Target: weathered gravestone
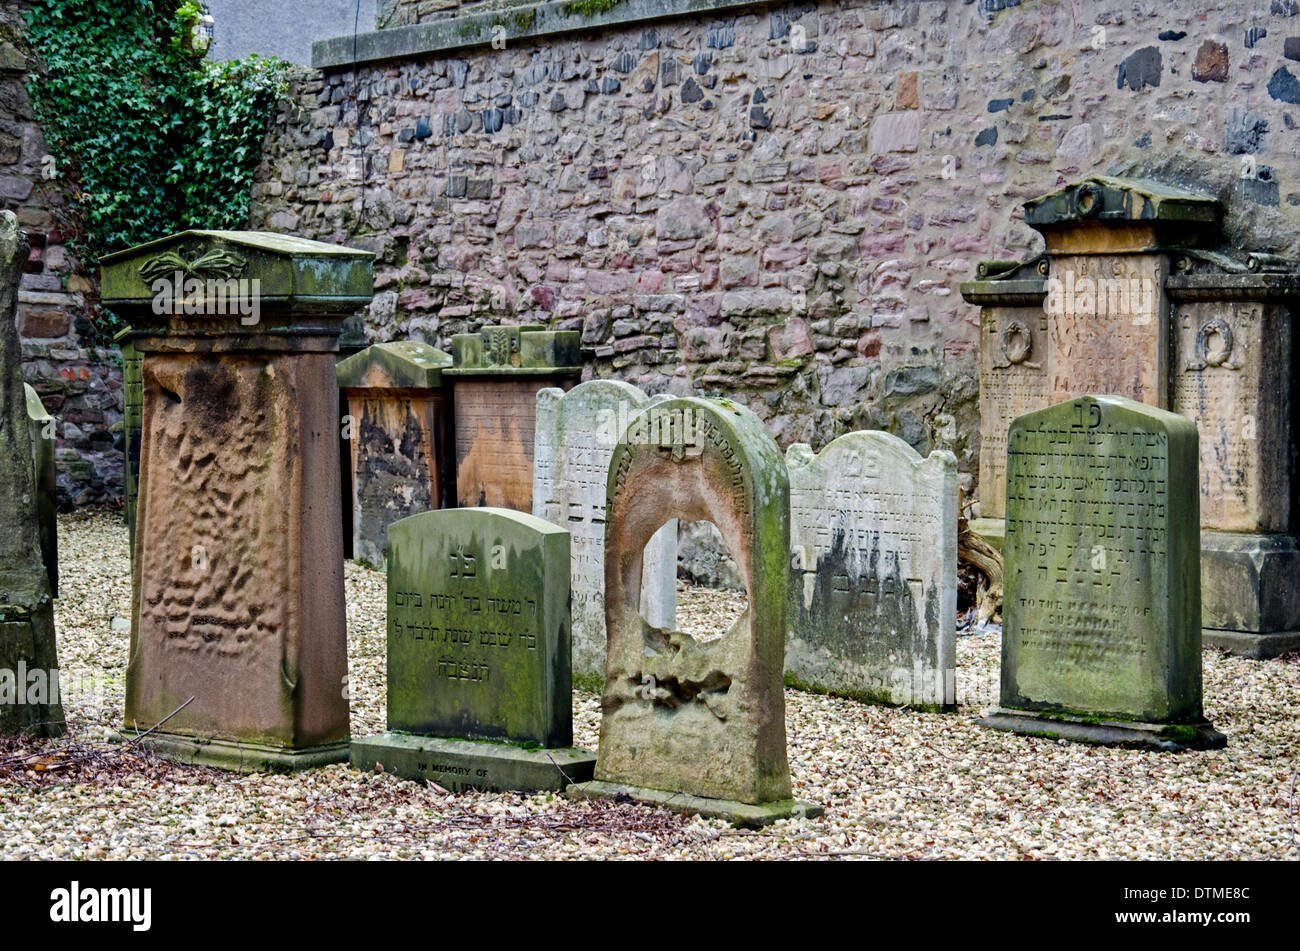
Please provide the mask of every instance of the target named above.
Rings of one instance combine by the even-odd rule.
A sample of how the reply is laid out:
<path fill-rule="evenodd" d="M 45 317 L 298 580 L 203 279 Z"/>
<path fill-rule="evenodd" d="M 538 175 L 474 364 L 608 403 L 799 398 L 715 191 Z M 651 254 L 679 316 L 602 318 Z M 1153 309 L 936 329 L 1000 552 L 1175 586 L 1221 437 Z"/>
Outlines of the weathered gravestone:
<path fill-rule="evenodd" d="M 1120 397 L 1090 395 L 1021 417 L 1011 425 L 1008 454 L 1001 706 L 980 722 L 986 726 L 1077 740 L 1170 749 L 1222 746 L 1225 738 L 1205 721 L 1202 710 L 1197 448 L 1196 425 L 1186 418 Z"/>
<path fill-rule="evenodd" d="M 534 516 L 503 509 L 446 509 L 411 516 L 389 526 L 388 591 L 388 733 L 352 743 L 352 763 L 362 769 L 383 768 L 402 777 L 433 781 L 447 789 L 556 790 L 591 777 L 595 756 L 572 746 L 568 532 Z"/>
<path fill-rule="evenodd" d="M 568 530 L 571 535 L 571 570 L 573 625 L 573 666 L 575 677 L 603 683 L 606 663 L 606 639 L 604 597 L 605 571 L 605 509 L 609 464 L 615 445 L 636 412 L 653 401 L 640 390 L 619 380 L 593 380 L 579 385 L 567 393 L 555 387 L 538 392 L 533 487 L 533 513 Z M 653 627 L 675 627 L 677 543 L 675 519 L 656 532 L 647 547 L 641 589 L 641 609 Z"/>
<path fill-rule="evenodd" d="M 144 730 L 171 716 L 145 743 L 172 756 L 241 769 L 295 769 L 348 758 L 347 668 L 335 368 L 340 323 L 372 298 L 371 253 L 266 233 L 190 231 L 103 258 L 103 302 L 131 322 L 142 361 L 141 461 L 135 542 L 131 646 L 126 678 L 126 726 Z"/>
<path fill-rule="evenodd" d="M 602 707 L 602 719 L 595 781 L 571 788 L 568 796 L 631 797 L 636 800 L 758 826 L 788 816 L 820 814 L 819 807 L 793 801 L 786 750 L 782 678 L 789 554 L 789 489 L 784 465 L 775 442 L 752 412 L 732 402 L 681 397 L 653 405 L 635 416 L 612 456 L 607 493 L 605 604 L 609 651 Z M 719 529 L 742 573 L 749 605 L 729 630 L 710 642 L 651 626 L 639 613 L 643 550 L 655 533 L 671 518 L 712 521 Z"/>
<path fill-rule="evenodd" d="M 30 250 L 13 212 L 0 211 L 0 528 L 0 733 L 55 737 L 64 733 L 63 713 L 58 693 L 58 666 L 50 582 L 42 557 L 38 480 L 34 459 L 28 396 L 22 377 L 22 353 L 15 321 L 18 285 Z"/>
<path fill-rule="evenodd" d="M 36 390 L 28 384 L 24 384 L 33 456 L 40 539 L 43 559 L 48 578 L 51 596 L 58 597 L 59 580 L 57 534 L 57 472 L 54 454 L 55 448 L 55 421 L 45 409 Z"/>
<path fill-rule="evenodd" d="M 458 506 L 496 506 L 531 513 L 537 391 L 547 387 L 570 388 L 581 374 L 580 339 L 579 331 L 546 331 L 537 326 L 490 326 L 479 333 L 454 335 L 452 343 L 454 365 L 443 374 L 452 381 L 455 419 L 456 483 Z"/>
<path fill-rule="evenodd" d="M 1186 416 L 1198 424 L 1200 455 L 1202 622 L 1204 642 L 1256 657 L 1272 657 L 1300 646 L 1300 566 L 1300 481 L 1293 478 L 1290 461 L 1294 451 L 1292 315 L 1300 298 L 1300 268 L 1272 254 L 1237 250 L 1220 232 L 1221 206 L 1211 197 L 1148 181 L 1093 177 L 1025 203 L 1026 223 L 1044 234 L 1045 254 L 1025 262 L 981 262 L 977 281 L 961 285 L 966 301 L 981 305 L 981 384 L 980 518 L 971 527 L 997 544 L 1003 530 L 1006 433 L 1013 418 L 1092 391 L 1121 395 Z"/>
<path fill-rule="evenodd" d="M 420 342 L 409 341 L 372 345 L 337 364 L 336 378 L 347 402 L 347 425 L 351 466 L 353 558 L 372 567 L 383 568 L 388 525 L 410 515 L 443 507 L 449 500 L 450 419 L 441 381 L 442 370 L 451 364 L 451 356 Z"/>
<path fill-rule="evenodd" d="M 828 691 L 866 701 L 932 710 L 955 709 L 955 632 L 957 580 L 957 462 L 954 454 L 940 449 L 924 459 L 904 441 L 886 432 L 853 432 L 837 438 L 815 456 L 807 444 L 792 445 L 785 456 L 790 480 L 792 553 L 786 667 L 787 682 L 804 689 Z"/>
<path fill-rule="evenodd" d="M 128 327 L 114 335 L 114 342 L 118 344 L 123 364 L 123 441 L 124 463 L 124 514 L 127 521 L 130 556 L 134 560 L 135 548 L 134 544 L 138 490 L 143 401 L 142 356 L 134 345 L 135 331 Z"/>

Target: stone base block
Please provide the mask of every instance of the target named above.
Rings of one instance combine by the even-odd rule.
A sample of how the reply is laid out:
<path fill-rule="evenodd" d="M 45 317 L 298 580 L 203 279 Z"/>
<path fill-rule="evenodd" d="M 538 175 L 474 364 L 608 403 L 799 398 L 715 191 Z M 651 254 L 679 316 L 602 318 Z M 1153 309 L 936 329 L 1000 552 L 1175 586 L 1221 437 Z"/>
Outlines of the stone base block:
<path fill-rule="evenodd" d="M 242 772 L 286 773 L 312 769 L 335 763 L 348 761 L 349 741 L 297 749 L 293 749 L 218 739 L 212 739 L 179 734 L 153 733 L 140 741 L 140 746 L 172 760 L 210 766 Z"/>
<path fill-rule="evenodd" d="M 1300 542 L 1292 535 L 1235 533 L 1203 531 L 1201 535 L 1202 615 L 1204 628 L 1214 631 L 1230 631 L 1257 634 L 1300 631 Z"/>
<path fill-rule="evenodd" d="M 791 799 L 759 804 L 751 804 L 736 801 L 698 797 L 692 795 L 598 781 L 591 781 L 568 787 L 564 794 L 571 799 L 617 799 L 622 797 L 641 803 L 708 818 L 720 818 L 742 827 L 759 828 L 779 820 L 799 817 L 814 818 L 821 816 L 824 811 L 823 806 Z"/>
<path fill-rule="evenodd" d="M 969 526 L 970 530 L 981 536 L 993 548 L 1002 551 L 1005 537 L 1005 520 L 1000 518 L 978 518 L 969 520 Z"/>
<path fill-rule="evenodd" d="M 1121 746 L 1172 752 L 1194 749 L 1210 749 L 1226 746 L 1226 737 L 1207 722 L 1175 725 L 1132 721 L 1112 721 L 1000 708 L 995 708 L 975 722 L 984 727 L 1014 732 L 1018 734 L 1102 745 Z"/>
<path fill-rule="evenodd" d="M 1268 660 L 1293 651 L 1300 651 L 1300 631 L 1259 633 L 1211 629 L 1207 628 L 1203 630 L 1203 642 L 1205 646 L 1216 647 L 1237 655 L 1259 660 Z"/>
<path fill-rule="evenodd" d="M 585 782 L 593 776 L 596 757 L 594 753 L 578 748 L 527 749 L 512 745 L 387 733 L 353 741 L 351 748 L 351 764 L 358 769 L 373 770 L 378 762 L 385 771 L 404 778 L 433 782 L 451 791 L 558 791 L 573 783 Z"/>

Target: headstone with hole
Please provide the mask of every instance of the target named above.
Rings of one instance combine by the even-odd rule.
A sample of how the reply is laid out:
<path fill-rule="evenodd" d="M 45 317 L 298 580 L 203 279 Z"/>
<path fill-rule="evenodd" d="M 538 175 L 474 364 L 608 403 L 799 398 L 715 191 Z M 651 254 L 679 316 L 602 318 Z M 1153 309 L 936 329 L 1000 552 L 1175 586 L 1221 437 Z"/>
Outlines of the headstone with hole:
<path fill-rule="evenodd" d="M 0 512 L 6 523 L 0 534 L 0 735 L 61 736 L 65 729 L 59 693 L 58 665 L 50 578 L 43 559 L 39 476 L 33 454 L 31 406 L 22 378 L 22 350 L 15 322 L 18 287 L 29 252 L 26 234 L 19 230 L 15 214 L 0 210 Z"/>
<path fill-rule="evenodd" d="M 786 748 L 782 671 L 786 625 L 789 543 L 789 487 L 784 464 L 774 441 L 754 413 L 731 401 L 679 398 L 651 405 L 634 417 L 613 453 L 607 487 L 605 604 L 608 652 L 595 780 L 569 790 L 570 796 L 622 797 L 748 825 L 763 825 L 784 817 L 819 814 L 819 807 L 793 800 Z M 749 605 L 730 628 L 711 640 L 653 626 L 641 615 L 642 551 L 669 518 L 711 521 L 718 527 L 742 574 Z"/>
<path fill-rule="evenodd" d="M 555 790 L 591 778 L 595 756 L 572 746 L 569 590 L 569 537 L 566 531 L 532 515 L 491 507 L 428 512 L 408 517 L 389 526 L 388 593 L 388 733 L 353 742 L 351 762 L 362 770 L 379 768 L 403 777 L 433 782 L 449 790 Z"/>
<path fill-rule="evenodd" d="M 130 322 L 142 361 L 142 424 L 133 581 L 131 644 L 126 675 L 126 727 L 129 734 L 161 725 L 144 743 L 172 757 L 245 770 L 292 770 L 347 759 L 349 723 L 335 365 L 340 325 L 372 298 L 371 253 L 270 233 L 189 231 L 104 257 L 103 303 Z"/>
<path fill-rule="evenodd" d="M 604 608 L 605 560 L 605 496 L 612 451 L 634 414 L 653 400 L 636 387 L 618 380 L 594 380 L 580 384 L 568 392 L 553 387 L 539 391 L 537 400 L 533 495 L 533 513 L 570 531 L 573 628 L 573 668 L 576 679 L 597 686 L 603 684 L 606 658 L 606 637 Z M 671 520 L 658 531 L 647 546 L 642 568 L 641 609 L 655 627 L 672 628 L 675 622 L 677 548 L 677 521 Z"/>
<path fill-rule="evenodd" d="M 957 580 L 957 460 L 950 451 L 937 450 L 924 459 L 902 439 L 885 432 L 861 431 L 840 436 L 815 455 L 807 444 L 792 445 L 785 455 L 790 482 L 792 552 L 786 664 L 787 683 L 808 690 L 831 692 L 862 701 L 934 711 L 955 709 L 955 636 Z"/>
<path fill-rule="evenodd" d="M 986 726 L 1053 738 L 1169 750 L 1222 746 L 1226 740 L 1202 715 L 1197 433 L 1191 420 L 1120 397 L 1087 395 L 1016 419 L 1009 434 L 1003 638 L 1000 706 L 979 722 Z"/>
<path fill-rule="evenodd" d="M 1212 197 L 1159 182 L 1094 176 L 1025 203 L 1025 221 L 1043 235 L 1046 252 L 1024 262 L 981 262 L 976 281 L 961 286 L 966 301 L 981 305 L 979 517 L 970 526 L 996 544 L 1003 534 L 1006 436 L 1013 418 L 1086 393 L 1110 393 L 1176 412 L 1196 422 L 1199 435 L 1203 639 L 1207 643 L 1253 657 L 1271 657 L 1300 647 L 1300 587 L 1290 581 L 1300 573 L 1300 541 L 1295 530 L 1300 491 L 1290 460 L 1294 457 L 1292 311 L 1300 293 L 1300 266 L 1275 254 L 1234 249 L 1221 232 L 1221 203 Z"/>
<path fill-rule="evenodd" d="M 388 525 L 410 515 L 440 508 L 449 503 L 449 452 L 451 444 L 451 424 L 448 401 L 444 397 L 442 373 L 451 363 L 451 356 L 415 340 L 372 345 L 340 362 L 335 372 L 346 402 L 345 434 L 349 439 L 353 558 L 375 569 L 384 567 Z"/>
<path fill-rule="evenodd" d="M 548 331 L 533 325 L 488 327 L 477 333 L 455 335 L 452 340 L 453 365 L 442 374 L 451 381 L 455 419 L 456 485 L 457 505 L 502 507 L 533 513 L 533 456 L 535 448 L 535 417 L 538 390 L 550 387 L 570 389 L 582 374 L 579 331 Z"/>

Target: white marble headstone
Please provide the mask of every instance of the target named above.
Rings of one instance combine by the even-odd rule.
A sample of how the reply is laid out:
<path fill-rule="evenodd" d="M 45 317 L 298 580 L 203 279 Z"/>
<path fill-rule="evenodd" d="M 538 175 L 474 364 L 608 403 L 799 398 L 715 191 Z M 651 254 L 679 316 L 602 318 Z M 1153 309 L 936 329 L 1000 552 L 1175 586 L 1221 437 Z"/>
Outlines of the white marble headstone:
<path fill-rule="evenodd" d="M 815 455 L 807 444 L 792 445 L 786 455 L 790 486 L 792 556 L 786 670 L 789 682 L 808 689 L 825 690 L 871 702 L 944 710 L 955 705 L 955 634 L 957 579 L 957 464 L 954 454 L 940 449 L 924 459 L 901 439 L 882 431 L 858 431 L 841 436 Z"/>
<path fill-rule="evenodd" d="M 641 409 L 664 398 L 648 396 L 635 386 L 615 380 L 595 380 L 580 384 L 566 393 L 555 387 L 538 392 L 534 454 L 533 513 L 571 532 L 572 662 L 574 677 L 605 677 L 606 641 L 604 598 L 604 550 L 606 493 L 609 465 L 613 450 L 631 418 Z M 674 629 L 676 617 L 677 524 L 675 518 L 663 526 L 646 547 L 640 605 L 645 619 L 655 627 Z"/>

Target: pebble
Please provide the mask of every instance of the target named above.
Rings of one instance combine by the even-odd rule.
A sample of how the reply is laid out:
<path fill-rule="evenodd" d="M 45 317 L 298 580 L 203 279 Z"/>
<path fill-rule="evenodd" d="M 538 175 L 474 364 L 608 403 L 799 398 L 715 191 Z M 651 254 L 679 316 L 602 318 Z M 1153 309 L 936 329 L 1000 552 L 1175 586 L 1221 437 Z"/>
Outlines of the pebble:
<path fill-rule="evenodd" d="M 1250 661 L 1211 650 L 1203 651 L 1206 715 L 1230 740 L 1225 751 L 1164 754 L 1071 744 L 983 730 L 973 720 L 997 699 L 999 634 L 985 630 L 958 640 L 958 712 L 932 715 L 790 690 L 785 692 L 789 760 L 796 797 L 824 804 L 825 817 L 792 819 L 755 832 L 633 805 L 569 800 L 559 796 L 477 793 L 447 795 L 385 774 L 362 773 L 340 764 L 294 776 L 224 773 L 179 765 L 159 777 L 123 763 L 88 782 L 47 779 L 45 792 L 0 779 L 0 858 L 141 859 L 628 858 L 685 859 L 760 858 L 1295 859 L 1300 856 L 1289 816 L 1291 783 L 1300 759 L 1300 661 Z M 107 739 L 119 729 L 129 634 L 111 621 L 130 615 L 128 535 L 118 513 L 80 513 L 59 518 L 62 596 L 55 607 L 63 680 L 91 687 L 66 699 L 72 739 L 106 750 L 121 748 Z M 385 576 L 349 563 L 346 570 L 353 735 L 382 731 L 385 699 Z M 681 615 L 694 630 L 721 632 L 743 608 L 742 595 L 681 585 Z M 575 742 L 594 750 L 599 730 L 599 697 L 579 690 L 574 695 Z"/>

